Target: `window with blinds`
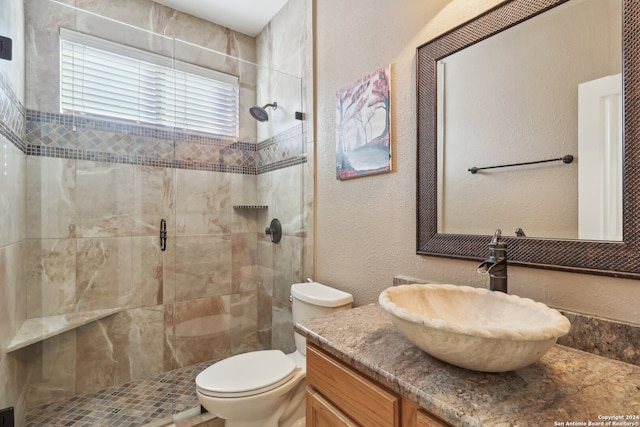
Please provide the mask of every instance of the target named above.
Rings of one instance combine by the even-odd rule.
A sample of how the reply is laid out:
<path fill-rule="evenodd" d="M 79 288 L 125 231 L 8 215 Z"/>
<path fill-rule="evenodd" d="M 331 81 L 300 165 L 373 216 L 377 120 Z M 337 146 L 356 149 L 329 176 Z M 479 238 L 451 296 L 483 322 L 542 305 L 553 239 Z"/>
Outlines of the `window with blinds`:
<path fill-rule="evenodd" d="M 68 113 L 84 113 L 136 121 L 142 123 L 169 126 L 214 134 L 237 139 L 239 130 L 239 85 L 237 77 L 190 64 L 61 28 L 60 38 L 61 78 L 61 111 Z"/>

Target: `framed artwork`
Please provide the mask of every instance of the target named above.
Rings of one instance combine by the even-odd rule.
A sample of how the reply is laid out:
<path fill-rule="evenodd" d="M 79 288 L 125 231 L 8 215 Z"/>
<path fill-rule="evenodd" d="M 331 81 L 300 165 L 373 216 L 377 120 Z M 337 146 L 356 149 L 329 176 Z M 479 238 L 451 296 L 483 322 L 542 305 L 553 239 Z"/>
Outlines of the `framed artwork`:
<path fill-rule="evenodd" d="M 336 93 L 337 102 L 336 111 L 336 178 L 341 180 L 392 171 L 391 133 L 390 114 L 390 72 L 391 66 L 387 65 L 371 73 Z"/>

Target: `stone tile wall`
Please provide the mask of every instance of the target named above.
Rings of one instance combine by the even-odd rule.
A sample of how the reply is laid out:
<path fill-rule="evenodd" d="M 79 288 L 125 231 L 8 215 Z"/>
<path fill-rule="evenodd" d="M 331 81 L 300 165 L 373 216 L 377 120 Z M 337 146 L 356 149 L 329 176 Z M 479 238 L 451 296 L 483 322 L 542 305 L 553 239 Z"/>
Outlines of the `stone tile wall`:
<path fill-rule="evenodd" d="M 290 277 L 297 277 L 302 281 L 314 277 L 313 250 L 314 174 L 314 132 L 304 132 L 303 141 L 304 162 L 296 161 L 295 153 L 288 157 L 295 165 L 285 169 L 261 168 L 257 180 L 258 196 L 262 202 L 269 203 L 269 212 L 258 212 L 258 224 L 266 224 L 275 216 L 283 222 L 283 239 L 279 245 L 272 245 L 264 235 L 260 235 L 258 248 L 262 286 L 259 290 L 259 299 L 271 301 L 272 313 L 260 313 L 259 320 L 265 319 L 265 325 L 259 325 L 260 337 L 276 348 L 294 350 L 291 304 L 289 300 Z M 302 100 L 298 110 L 304 113 L 305 128 L 314 129 L 313 90 L 313 4 L 311 0 L 289 0 L 256 39 L 256 54 L 258 63 L 271 65 L 258 75 L 257 96 L 260 101 L 270 102 L 276 100 L 284 105 L 295 105 L 294 93 L 281 89 L 286 83 L 280 76 L 270 73 L 269 69 L 276 69 L 288 74 L 301 77 Z M 281 133 L 277 120 L 270 128 L 258 128 L 258 138 L 268 131 Z M 259 153 L 267 155 L 272 148 L 261 142 Z M 295 256 L 303 256 L 298 262 L 292 263 L 288 260 Z M 264 267 L 267 265 L 282 266 L 275 269 Z M 272 325 L 271 334 L 267 333 L 267 325 Z M 284 92 L 284 99 L 275 96 Z"/>
<path fill-rule="evenodd" d="M 303 278 L 300 266 L 306 227 L 302 222 L 301 188 L 305 161 L 302 126 L 259 144 L 242 143 L 228 148 L 216 140 L 203 141 L 208 146 L 241 153 L 252 149 L 250 156 L 197 157 L 197 148 L 190 151 L 191 169 L 180 168 L 184 159 L 174 159 L 154 147 L 171 146 L 170 135 L 149 130 L 140 145 L 148 144 L 143 155 L 128 154 L 128 136 L 147 133 L 146 129 L 84 119 L 74 127 L 59 114 L 27 112 L 27 237 L 25 244 L 25 280 L 27 292 L 27 318 L 120 307 L 122 312 L 44 341 L 31 356 L 32 368 L 28 406 L 89 392 L 169 370 L 256 349 L 272 347 L 272 324 L 281 325 L 280 318 L 289 319 L 284 328 L 275 326 L 279 348 L 292 351 L 292 333 L 289 340 L 290 312 L 287 287 Z M 270 206 L 262 212 L 233 208 L 233 191 L 242 192 L 233 172 L 249 176 L 266 175 L 258 204 Z M 271 245 L 260 231 L 276 211 L 285 225 L 285 236 L 281 245 Z M 161 218 L 167 219 L 169 241 L 165 252 L 160 251 L 158 233 Z M 92 127 L 91 143 L 78 142 L 77 135 Z M 275 297 L 260 290 L 275 286 Z M 226 163 L 229 158 L 243 159 L 244 163 Z M 270 254 L 261 260 L 260 247 Z"/>

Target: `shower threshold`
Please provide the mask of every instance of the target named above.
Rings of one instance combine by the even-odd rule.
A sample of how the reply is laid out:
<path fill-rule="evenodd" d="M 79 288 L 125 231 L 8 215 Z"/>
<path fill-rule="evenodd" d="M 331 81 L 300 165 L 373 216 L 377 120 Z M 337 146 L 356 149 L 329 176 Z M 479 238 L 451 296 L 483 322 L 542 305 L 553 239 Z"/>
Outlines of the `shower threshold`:
<path fill-rule="evenodd" d="M 151 377 L 136 380 L 100 391 L 72 397 L 68 399 L 47 404 L 32 409 L 28 412 L 24 427 L 62 426 L 91 427 L 100 426 L 137 427 L 141 426 L 150 427 L 172 426 L 181 427 L 199 426 L 204 427 L 223 427 L 223 421 L 207 413 L 201 414 L 195 387 L 195 376 L 214 362 L 210 361 L 178 369 Z"/>

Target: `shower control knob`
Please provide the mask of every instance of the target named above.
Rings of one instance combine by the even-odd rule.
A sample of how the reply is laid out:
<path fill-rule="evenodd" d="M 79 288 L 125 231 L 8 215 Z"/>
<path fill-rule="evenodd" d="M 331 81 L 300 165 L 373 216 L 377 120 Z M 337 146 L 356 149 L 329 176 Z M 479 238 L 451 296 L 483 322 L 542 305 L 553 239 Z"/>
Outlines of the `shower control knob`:
<path fill-rule="evenodd" d="M 280 221 L 275 217 L 271 222 L 269 227 L 265 228 L 265 233 L 271 237 L 271 242 L 276 244 L 280 242 L 282 235 L 282 229 Z"/>

